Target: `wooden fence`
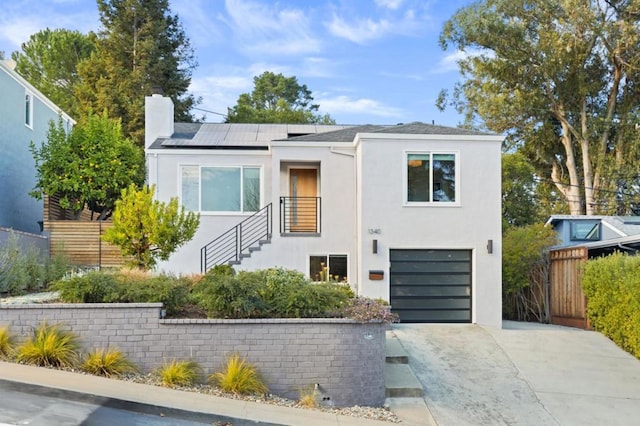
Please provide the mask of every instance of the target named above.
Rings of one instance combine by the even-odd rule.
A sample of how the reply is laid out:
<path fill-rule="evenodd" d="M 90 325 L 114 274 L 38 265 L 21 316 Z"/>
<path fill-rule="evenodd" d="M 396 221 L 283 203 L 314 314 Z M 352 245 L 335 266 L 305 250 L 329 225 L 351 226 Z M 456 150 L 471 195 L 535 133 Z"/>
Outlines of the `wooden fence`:
<path fill-rule="evenodd" d="M 49 232 L 51 256 L 62 253 L 69 262 L 75 265 L 106 267 L 120 267 L 124 264 L 119 248 L 105 242 L 101 238 L 105 231 L 113 225 L 108 221 L 85 221 L 63 220 L 44 220 L 44 230 Z"/>
<path fill-rule="evenodd" d="M 586 315 L 587 300 L 581 286 L 581 275 L 582 267 L 588 257 L 588 249 L 584 247 L 573 247 L 550 251 L 550 309 L 551 323 L 555 324 L 589 329 L 590 325 Z"/>

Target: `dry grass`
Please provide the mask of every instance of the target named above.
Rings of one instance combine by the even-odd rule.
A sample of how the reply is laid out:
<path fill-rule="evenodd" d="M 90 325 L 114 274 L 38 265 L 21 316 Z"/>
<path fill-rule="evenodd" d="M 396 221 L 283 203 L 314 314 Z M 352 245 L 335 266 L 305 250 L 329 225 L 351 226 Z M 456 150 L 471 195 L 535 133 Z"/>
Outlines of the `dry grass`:
<path fill-rule="evenodd" d="M 228 357 L 223 371 L 214 373 L 209 376 L 209 380 L 226 392 L 237 394 L 257 394 L 262 395 L 268 392 L 268 389 L 262 380 L 256 368 L 238 354 L 233 354 Z"/>
<path fill-rule="evenodd" d="M 305 388 L 300 391 L 300 397 L 298 402 L 300 406 L 307 408 L 318 408 L 320 404 L 318 402 L 318 393 L 315 388 L 315 385 L 308 386 L 310 387 Z"/>

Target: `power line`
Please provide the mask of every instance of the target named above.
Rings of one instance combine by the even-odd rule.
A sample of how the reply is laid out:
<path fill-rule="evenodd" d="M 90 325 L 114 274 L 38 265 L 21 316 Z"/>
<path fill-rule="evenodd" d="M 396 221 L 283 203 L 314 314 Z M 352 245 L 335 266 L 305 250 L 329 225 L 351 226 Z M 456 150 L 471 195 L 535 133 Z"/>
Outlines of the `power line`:
<path fill-rule="evenodd" d="M 228 115 L 221 113 L 204 109 L 196 107 L 192 107 L 192 109 L 209 113 L 218 115 L 224 117 L 226 120 L 227 116 Z"/>

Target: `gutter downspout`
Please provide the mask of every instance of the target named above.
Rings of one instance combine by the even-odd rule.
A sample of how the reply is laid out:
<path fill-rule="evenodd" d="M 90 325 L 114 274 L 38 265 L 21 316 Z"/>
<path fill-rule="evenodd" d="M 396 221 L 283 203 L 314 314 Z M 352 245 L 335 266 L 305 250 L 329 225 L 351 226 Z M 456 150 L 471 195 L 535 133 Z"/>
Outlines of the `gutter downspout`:
<path fill-rule="evenodd" d="M 356 278 L 356 295 L 360 294 L 359 290 L 360 288 L 360 271 L 358 265 L 358 255 L 359 251 L 358 238 L 359 234 L 358 223 L 358 193 L 359 189 L 357 177 L 357 165 L 356 152 L 350 153 L 336 150 L 332 145 L 330 148 L 330 153 L 335 154 L 348 156 L 353 158 L 353 179 L 355 187 L 355 197 L 356 207 L 354 210 L 354 223 L 355 231 L 353 236 L 355 249 L 353 262 L 355 262 Z"/>

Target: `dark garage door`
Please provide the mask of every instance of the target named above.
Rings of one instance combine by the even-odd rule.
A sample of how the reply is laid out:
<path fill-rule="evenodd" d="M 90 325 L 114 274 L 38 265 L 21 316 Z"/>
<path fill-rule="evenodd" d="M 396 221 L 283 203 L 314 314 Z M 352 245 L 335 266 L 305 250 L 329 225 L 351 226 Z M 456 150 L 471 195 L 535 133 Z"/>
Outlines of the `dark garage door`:
<path fill-rule="evenodd" d="M 390 300 L 392 311 L 399 315 L 401 322 L 448 322 L 467 323 L 471 322 L 471 250 L 437 250 L 393 249 L 390 252 Z"/>

